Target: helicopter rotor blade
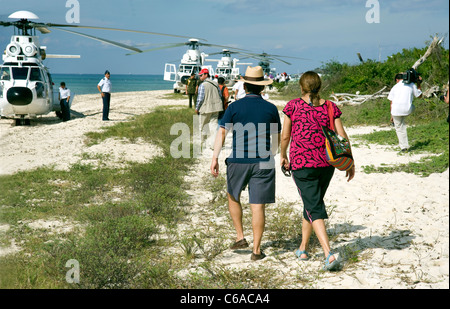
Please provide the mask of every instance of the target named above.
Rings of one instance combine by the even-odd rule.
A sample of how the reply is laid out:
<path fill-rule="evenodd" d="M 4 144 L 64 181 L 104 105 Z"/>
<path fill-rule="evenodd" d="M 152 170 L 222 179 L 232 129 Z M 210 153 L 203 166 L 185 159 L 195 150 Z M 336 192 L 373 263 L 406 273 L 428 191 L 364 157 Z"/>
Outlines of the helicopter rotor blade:
<path fill-rule="evenodd" d="M 264 53 L 259 54 L 253 53 L 242 53 L 246 55 L 246 58 L 250 58 L 262 61 L 272 62 L 273 61 L 279 61 L 289 65 L 293 65 L 291 63 L 281 58 L 297 59 L 304 60 L 309 60 L 311 59 L 296 57 L 288 56 L 276 55 Z"/>
<path fill-rule="evenodd" d="M 0 26 L 9 27 L 9 26 L 13 26 L 15 24 L 11 22 L 6 22 L 0 21 Z"/>
<path fill-rule="evenodd" d="M 248 51 L 248 50 L 237 48 L 232 47 L 228 46 L 214 44 L 204 43 L 199 42 L 198 44 L 202 46 L 213 47 L 217 47 L 226 49 L 231 50 Z"/>
<path fill-rule="evenodd" d="M 121 43 L 93 36 L 85 34 L 70 30 L 58 28 L 54 27 L 54 29 L 78 35 L 89 38 L 95 40 L 112 45 L 118 47 L 129 50 L 131 50 L 138 53 L 142 53 L 142 50 L 138 49 L 138 48 Z"/>
<path fill-rule="evenodd" d="M 224 48 L 230 51 L 230 53 L 241 53 L 237 51 L 233 51 L 232 49 L 236 49 L 238 48 L 232 48 L 228 46 L 219 45 L 206 43 L 198 42 L 199 39 L 195 39 L 195 41 L 190 41 L 182 43 L 176 43 L 162 44 L 159 46 L 154 48 L 143 50 L 141 51 L 143 52 L 147 52 L 165 49 L 180 47 L 185 46 L 198 46 L 217 47 Z M 126 54 L 129 55 L 133 55 L 137 53 L 135 52 L 133 53 Z M 221 54 L 224 52 L 219 52 L 216 54 Z M 244 51 L 246 50 L 240 49 L 237 50 L 240 50 Z"/>
<path fill-rule="evenodd" d="M 190 38 L 190 37 L 178 35 L 162 33 L 138 30 L 122 29 L 118 28 L 100 27 L 94 26 L 72 25 L 64 24 L 42 23 L 31 23 L 29 24 L 33 27 L 45 27 L 56 28 L 54 27 L 61 28 L 69 28 L 67 27 L 89 29 L 104 30 L 117 31 L 128 32 L 157 35 L 174 37 L 181 38 Z M 200 39 L 206 41 L 208 41 L 205 39 Z"/>
<path fill-rule="evenodd" d="M 288 65 L 292 65 L 292 64 L 284 60 L 277 58 L 273 58 L 273 60 L 277 60 L 284 63 Z"/>
<path fill-rule="evenodd" d="M 223 53 L 236 54 L 242 54 L 241 52 L 235 51 L 228 49 L 227 50 L 225 53 L 224 51 L 212 53 L 207 53 L 210 55 L 208 56 L 220 55 L 225 54 Z"/>
<path fill-rule="evenodd" d="M 209 56 L 213 56 L 223 54 L 222 52 L 217 52 L 213 53 L 208 53 Z"/>
<path fill-rule="evenodd" d="M 43 34 L 48 34 L 52 32 L 46 27 L 37 27 L 35 28 Z"/>
<path fill-rule="evenodd" d="M 142 53 L 147 52 L 159 50 L 172 48 L 184 46 L 186 44 L 184 43 L 170 43 L 166 44 L 161 45 L 163 46 L 154 47 L 156 48 L 146 49 L 139 52 L 135 52 L 126 54 L 127 55 L 134 55 L 138 53 Z"/>
<path fill-rule="evenodd" d="M 299 57 L 288 56 L 276 55 L 271 54 L 270 56 L 273 57 L 279 58 L 278 57 L 293 59 L 306 60 L 311 60 L 311 59 Z"/>

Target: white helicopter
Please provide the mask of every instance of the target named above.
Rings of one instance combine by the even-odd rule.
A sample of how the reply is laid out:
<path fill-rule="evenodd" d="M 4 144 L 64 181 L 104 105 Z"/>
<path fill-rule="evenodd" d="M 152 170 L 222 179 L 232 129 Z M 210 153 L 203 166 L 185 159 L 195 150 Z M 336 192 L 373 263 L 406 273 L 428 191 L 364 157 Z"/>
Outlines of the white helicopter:
<path fill-rule="evenodd" d="M 240 60 L 236 58 L 232 59 L 232 54 L 238 54 L 241 52 L 233 51 L 227 49 L 223 49 L 222 52 L 212 53 L 208 55 L 210 56 L 217 55 L 221 54 L 222 55 L 221 59 L 206 59 L 206 61 L 213 61 L 218 63 L 216 67 L 215 74 L 225 79 L 225 86 L 229 88 L 233 87 L 237 79 L 240 74 L 240 70 L 238 65 L 252 65 L 252 63 L 239 63 Z"/>
<path fill-rule="evenodd" d="M 242 59 L 249 58 L 251 58 L 257 60 L 259 60 L 259 66 L 261 66 L 266 74 L 273 74 L 277 73 L 275 68 L 271 68 L 271 63 L 275 61 L 277 61 L 290 65 L 292 64 L 281 58 L 287 58 L 305 60 L 310 60 L 310 59 L 295 57 L 278 55 L 268 54 L 264 52 L 259 54 L 255 53 L 251 53 L 243 52 L 241 53 L 246 55 L 246 57 Z"/>
<path fill-rule="evenodd" d="M 210 75 L 214 75 L 214 70 L 212 66 L 205 65 L 205 59 L 208 55 L 205 53 L 200 51 L 199 46 L 201 45 L 205 45 L 205 43 L 200 43 L 198 39 L 189 39 L 189 41 L 185 43 L 175 44 L 170 47 L 176 47 L 186 45 L 190 47 L 183 56 L 177 70 L 175 63 L 173 64 L 166 63 L 165 66 L 164 76 L 164 80 L 174 82 L 173 87 L 174 92 L 177 93 L 185 91 L 187 81 L 192 74 L 197 74 L 204 68 L 208 68 Z"/>
<path fill-rule="evenodd" d="M 18 35 L 13 35 L 3 55 L 3 63 L 0 67 L 0 117 L 14 119 L 17 125 L 30 124 L 30 120 L 40 115 L 45 115 L 53 111 L 59 114 L 61 110 L 58 98 L 58 89 L 55 89 L 50 72 L 43 62 L 46 58 L 78 58 L 81 56 L 67 55 L 46 55 L 46 47 L 40 45 L 39 38 L 36 34 L 36 28 L 43 34 L 51 33 L 50 28 L 55 29 L 86 37 L 139 53 L 143 51 L 135 47 L 61 28 L 66 27 L 72 27 L 130 32 L 163 35 L 175 37 L 188 38 L 183 36 L 142 31 L 75 25 L 40 23 L 31 21 L 39 18 L 34 13 L 27 11 L 19 11 L 12 14 L 7 18 L 19 20 L 11 22 L 0 21 L 0 26 L 8 27 L 12 26 L 18 28 Z M 74 96 L 72 94 L 71 102 Z"/>
<path fill-rule="evenodd" d="M 231 47 L 200 42 L 200 41 L 205 39 L 190 38 L 188 42 L 180 43 L 161 44 L 160 46 L 142 51 L 145 52 L 177 47 L 188 46 L 189 48 L 183 56 L 178 67 L 174 64 L 166 63 L 164 73 L 164 80 L 174 82 L 173 87 L 174 92 L 176 93 L 185 91 L 187 81 L 192 74 L 198 74 L 202 69 L 207 68 L 212 76 L 216 74 L 213 66 L 204 64 L 208 55 L 200 50 L 200 46 L 224 48 L 231 49 Z M 135 54 L 137 52 L 128 54 L 128 55 Z"/>

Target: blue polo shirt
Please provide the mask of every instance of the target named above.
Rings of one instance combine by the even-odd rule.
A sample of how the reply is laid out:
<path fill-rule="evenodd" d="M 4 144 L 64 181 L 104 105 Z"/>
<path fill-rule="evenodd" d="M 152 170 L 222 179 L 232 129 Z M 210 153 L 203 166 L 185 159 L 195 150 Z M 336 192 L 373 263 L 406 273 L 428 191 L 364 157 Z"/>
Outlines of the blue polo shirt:
<path fill-rule="evenodd" d="M 233 130 L 233 150 L 229 158 L 227 158 L 227 162 L 232 163 L 244 163 L 249 164 L 269 161 L 271 157 L 271 135 L 276 134 L 281 132 L 281 123 L 279 113 L 277 107 L 271 103 L 265 100 L 259 95 L 248 94 L 243 98 L 229 105 L 222 119 L 220 120 L 219 125 L 227 130 Z"/>

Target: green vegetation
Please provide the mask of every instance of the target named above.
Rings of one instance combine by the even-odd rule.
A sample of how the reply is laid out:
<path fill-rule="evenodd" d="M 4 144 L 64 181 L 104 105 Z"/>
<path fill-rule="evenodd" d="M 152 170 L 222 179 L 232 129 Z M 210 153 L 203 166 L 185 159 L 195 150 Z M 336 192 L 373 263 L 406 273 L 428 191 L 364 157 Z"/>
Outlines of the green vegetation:
<path fill-rule="evenodd" d="M 168 271 L 172 263 L 170 256 L 166 259 L 162 251 L 170 240 L 159 240 L 160 235 L 173 232 L 173 227 L 186 216 L 183 207 L 188 200 L 183 178 L 194 159 L 173 159 L 169 152 L 170 143 L 175 138 L 168 133 L 175 119 L 192 125 L 192 111 L 187 109 L 158 109 L 153 113 L 136 117 L 134 121 L 119 124 L 99 133 L 88 134 L 90 143 L 95 143 L 110 136 L 117 136 L 132 139 L 140 137 L 162 148 L 165 155 L 144 164 L 130 163 L 127 169 L 110 169 L 101 164 L 95 166 L 79 162 L 68 171 L 57 171 L 50 168 L 42 168 L 0 178 L 2 190 L 0 201 L 1 224 L 7 224 L 11 227 L 4 235 L 3 245 L 13 238 L 22 249 L 19 253 L 0 258 L 0 288 L 124 288 L 141 287 L 137 277 L 158 275 L 158 280 L 145 281 L 145 287 L 181 287 L 183 282 L 172 285 Z M 27 224 L 40 219 L 60 223 L 67 227 L 71 227 L 71 231 L 64 234 L 52 233 L 51 228 L 34 230 Z M 66 261 L 74 259 L 80 263 L 82 280 L 76 286 L 66 283 Z"/>
<path fill-rule="evenodd" d="M 390 89 L 395 83 L 394 78 L 397 73 L 404 72 L 413 66 L 418 59 L 423 56 L 428 48 L 429 42 L 426 42 L 424 48 L 416 48 L 406 49 L 389 57 L 386 61 L 380 62 L 369 59 L 364 62 L 357 65 L 353 65 L 332 60 L 325 63 L 315 71 L 322 74 L 323 78 L 322 95 L 327 98 L 331 93 L 356 93 L 357 90 L 362 94 L 372 94 L 380 90 L 386 86 Z M 441 87 L 447 83 L 449 79 L 449 50 L 439 46 L 425 62 L 419 66 L 418 71 L 421 75 L 424 81 L 424 87 L 437 85 Z M 291 81 L 286 89 L 280 84 L 274 84 L 276 88 L 280 90 L 280 94 L 281 98 L 289 100 L 301 95 L 298 83 Z"/>
<path fill-rule="evenodd" d="M 327 92 L 337 92 L 335 93 L 348 92 L 353 93 L 357 90 L 364 94 L 372 94 L 386 86 L 392 87 L 395 83 L 394 78 L 397 73 L 404 72 L 411 67 L 420 57 L 424 55 L 428 47 L 428 42 L 426 46 L 420 49 L 416 48 L 406 49 L 389 57 L 385 62 L 378 62 L 370 59 L 359 65 L 342 64 L 335 61 L 328 62 L 320 69 L 325 76 L 325 86 Z M 418 69 L 426 85 L 437 85 L 442 86 L 448 82 L 449 52 L 440 45 L 427 60 Z"/>

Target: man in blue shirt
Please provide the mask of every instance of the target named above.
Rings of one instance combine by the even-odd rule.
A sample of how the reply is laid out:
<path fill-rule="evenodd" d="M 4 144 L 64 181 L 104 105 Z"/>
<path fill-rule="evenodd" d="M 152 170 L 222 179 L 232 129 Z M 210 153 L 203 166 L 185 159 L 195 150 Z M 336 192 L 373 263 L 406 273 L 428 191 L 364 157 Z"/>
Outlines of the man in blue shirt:
<path fill-rule="evenodd" d="M 227 171 L 227 184 L 229 211 L 237 234 L 236 240 L 230 249 L 238 249 L 248 247 L 248 243 L 244 237 L 242 221 L 242 207 L 240 201 L 241 192 L 248 184 L 249 190 L 249 200 L 252 212 L 253 244 L 252 260 L 259 260 L 265 257 L 260 247 L 265 224 L 265 204 L 275 203 L 275 171 L 274 156 L 278 148 L 280 140 L 281 124 L 277 107 L 262 98 L 261 93 L 267 85 L 272 84 L 272 80 L 264 79 L 263 69 L 259 66 L 254 68 L 248 67 L 245 76 L 241 79 L 247 92 L 245 97 L 229 105 L 219 124 L 220 128 L 216 138 L 211 166 L 211 172 L 216 178 L 219 174 L 219 168 L 218 157 L 223 146 L 227 132 L 233 129 L 233 139 L 232 154 L 226 159 Z"/>

